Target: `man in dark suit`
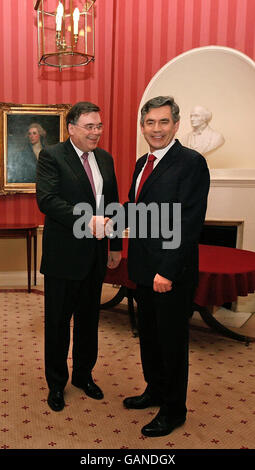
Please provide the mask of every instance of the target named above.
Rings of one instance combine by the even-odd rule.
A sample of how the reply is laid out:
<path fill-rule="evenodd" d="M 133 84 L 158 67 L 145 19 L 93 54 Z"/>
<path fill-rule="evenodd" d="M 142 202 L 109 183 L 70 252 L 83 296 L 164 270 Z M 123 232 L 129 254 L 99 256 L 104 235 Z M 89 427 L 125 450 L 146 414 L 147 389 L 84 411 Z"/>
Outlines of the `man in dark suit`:
<path fill-rule="evenodd" d="M 118 201 L 118 192 L 112 155 L 97 147 L 103 129 L 98 106 L 88 102 L 79 102 L 71 108 L 67 115 L 67 128 L 70 136 L 67 141 L 41 150 L 37 168 L 37 199 L 40 210 L 46 215 L 43 236 L 43 248 L 41 266 L 41 271 L 45 276 L 45 371 L 49 389 L 48 404 L 55 411 L 63 410 L 65 404 L 63 391 L 68 380 L 67 358 L 70 341 L 70 320 L 73 313 L 73 344 L 72 357 L 73 361 L 72 384 L 84 390 L 87 395 L 95 399 L 103 399 L 103 391 L 93 382 L 92 371 L 97 359 L 98 345 L 98 325 L 101 290 L 107 264 L 111 268 L 116 267 L 120 261 L 121 239 L 110 240 L 110 250 L 108 256 L 108 239 L 105 235 L 105 224 L 109 220 L 103 210 L 107 204 Z M 85 236 L 75 231 L 75 223 L 79 222 L 82 212 L 77 209 L 79 203 L 86 203 L 85 213 L 86 229 Z"/>
<path fill-rule="evenodd" d="M 167 435 L 186 421 L 186 397 L 188 378 L 188 338 L 189 320 L 192 310 L 192 302 L 198 279 L 198 246 L 199 236 L 205 216 L 209 186 L 209 173 L 205 159 L 196 151 L 183 147 L 175 137 L 179 124 L 179 108 L 172 97 L 159 97 L 149 100 L 141 109 L 141 130 L 149 146 L 151 156 L 147 154 L 141 157 L 137 162 L 126 208 L 132 203 L 137 202 L 137 208 L 141 202 L 147 207 L 152 203 L 156 204 L 159 210 L 159 218 L 153 221 L 153 213 L 147 211 L 147 236 L 142 238 L 133 234 L 129 241 L 128 264 L 129 276 L 137 285 L 136 297 L 138 308 L 138 321 L 142 364 L 144 376 L 147 386 L 143 394 L 124 399 L 125 408 L 142 409 L 152 406 L 160 406 L 160 410 L 154 419 L 142 428 L 142 433 L 146 436 L 158 436 Z M 179 226 L 181 237 L 178 243 L 171 241 L 170 235 L 166 236 L 161 233 L 155 237 L 155 222 L 162 228 L 167 219 L 173 235 Z M 178 221 L 173 215 L 176 202 L 181 210 L 181 217 Z M 167 202 L 168 216 L 162 217 L 163 202 L 165 211 Z"/>

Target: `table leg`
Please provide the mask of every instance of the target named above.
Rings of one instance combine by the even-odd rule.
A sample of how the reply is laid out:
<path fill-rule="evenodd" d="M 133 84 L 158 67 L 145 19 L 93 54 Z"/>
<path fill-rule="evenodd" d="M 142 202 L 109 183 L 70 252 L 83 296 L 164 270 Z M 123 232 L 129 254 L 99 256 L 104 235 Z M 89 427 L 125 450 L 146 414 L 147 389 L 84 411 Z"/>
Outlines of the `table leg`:
<path fill-rule="evenodd" d="M 134 292 L 136 292 L 132 289 L 126 288 L 125 286 L 121 286 L 118 292 L 111 300 L 100 305 L 101 310 L 102 309 L 108 309 L 113 307 L 117 305 L 122 301 L 124 297 L 127 297 L 128 301 L 128 312 L 131 326 L 133 334 L 136 337 L 138 334 L 136 319 L 134 305 L 134 299 L 135 297 Z"/>
<path fill-rule="evenodd" d="M 35 232 L 34 237 L 34 284 L 36 287 L 37 277 L 37 235 Z"/>
<path fill-rule="evenodd" d="M 130 322 L 134 337 L 138 337 L 138 333 L 136 317 L 134 306 L 135 292 L 133 289 L 131 289 L 127 288 L 128 307 L 128 311 L 130 320 Z"/>
<path fill-rule="evenodd" d="M 27 234 L 27 266 L 28 284 L 28 291 L 30 294 L 31 290 L 31 237 L 31 230 L 29 230 Z"/>
<path fill-rule="evenodd" d="M 100 305 L 101 310 L 102 309 L 106 309 L 111 308 L 119 304 L 127 294 L 126 291 L 126 287 L 122 286 L 121 286 L 118 292 L 111 300 Z"/>
<path fill-rule="evenodd" d="M 216 319 L 210 312 L 208 308 L 199 306 L 200 305 L 195 304 L 194 306 L 194 310 L 198 311 L 200 314 L 205 323 L 214 330 L 226 337 L 237 340 L 243 342 L 248 346 L 250 341 L 252 339 L 248 337 L 234 332 L 226 327 L 216 320 Z"/>

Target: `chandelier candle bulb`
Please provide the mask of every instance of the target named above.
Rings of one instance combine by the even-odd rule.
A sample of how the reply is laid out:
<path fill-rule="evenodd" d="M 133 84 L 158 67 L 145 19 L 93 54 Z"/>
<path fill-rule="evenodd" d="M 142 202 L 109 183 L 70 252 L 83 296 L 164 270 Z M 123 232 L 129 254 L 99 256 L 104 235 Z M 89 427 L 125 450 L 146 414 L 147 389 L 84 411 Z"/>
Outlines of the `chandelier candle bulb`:
<path fill-rule="evenodd" d="M 64 11 L 63 5 L 60 1 L 59 4 L 57 8 L 56 21 L 56 31 L 59 32 L 61 31 L 62 27 L 62 19 Z"/>
<path fill-rule="evenodd" d="M 77 9 L 76 7 L 73 13 L 74 30 L 74 35 L 77 35 L 78 37 L 78 26 L 80 14 L 78 7 Z"/>

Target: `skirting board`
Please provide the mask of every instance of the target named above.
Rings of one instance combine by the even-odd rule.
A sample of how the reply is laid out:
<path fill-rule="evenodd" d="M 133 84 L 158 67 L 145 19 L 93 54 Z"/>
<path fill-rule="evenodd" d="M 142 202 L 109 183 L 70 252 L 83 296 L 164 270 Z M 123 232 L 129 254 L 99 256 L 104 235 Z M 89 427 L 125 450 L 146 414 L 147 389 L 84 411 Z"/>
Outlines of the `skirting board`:
<path fill-rule="evenodd" d="M 10 271 L 6 272 L 0 272 L 0 287 L 11 286 L 27 286 L 27 271 Z M 39 285 L 43 283 L 43 275 L 39 272 L 37 270 L 37 285 Z M 31 284 L 33 287 L 34 277 L 33 270 L 31 273 Z"/>

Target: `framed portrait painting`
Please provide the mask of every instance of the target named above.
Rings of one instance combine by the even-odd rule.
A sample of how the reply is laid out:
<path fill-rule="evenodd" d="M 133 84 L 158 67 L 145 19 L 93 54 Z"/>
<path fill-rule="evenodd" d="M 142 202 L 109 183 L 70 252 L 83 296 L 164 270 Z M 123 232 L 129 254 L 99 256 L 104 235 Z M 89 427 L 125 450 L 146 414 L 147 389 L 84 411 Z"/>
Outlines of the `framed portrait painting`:
<path fill-rule="evenodd" d="M 56 105 L 20 105 L 5 103 L 0 103 L 0 193 L 5 194 L 16 192 L 35 192 L 36 171 L 36 167 L 39 154 L 42 148 L 46 146 L 55 144 L 66 139 L 67 135 L 65 124 L 66 115 L 71 106 L 66 104 Z"/>

